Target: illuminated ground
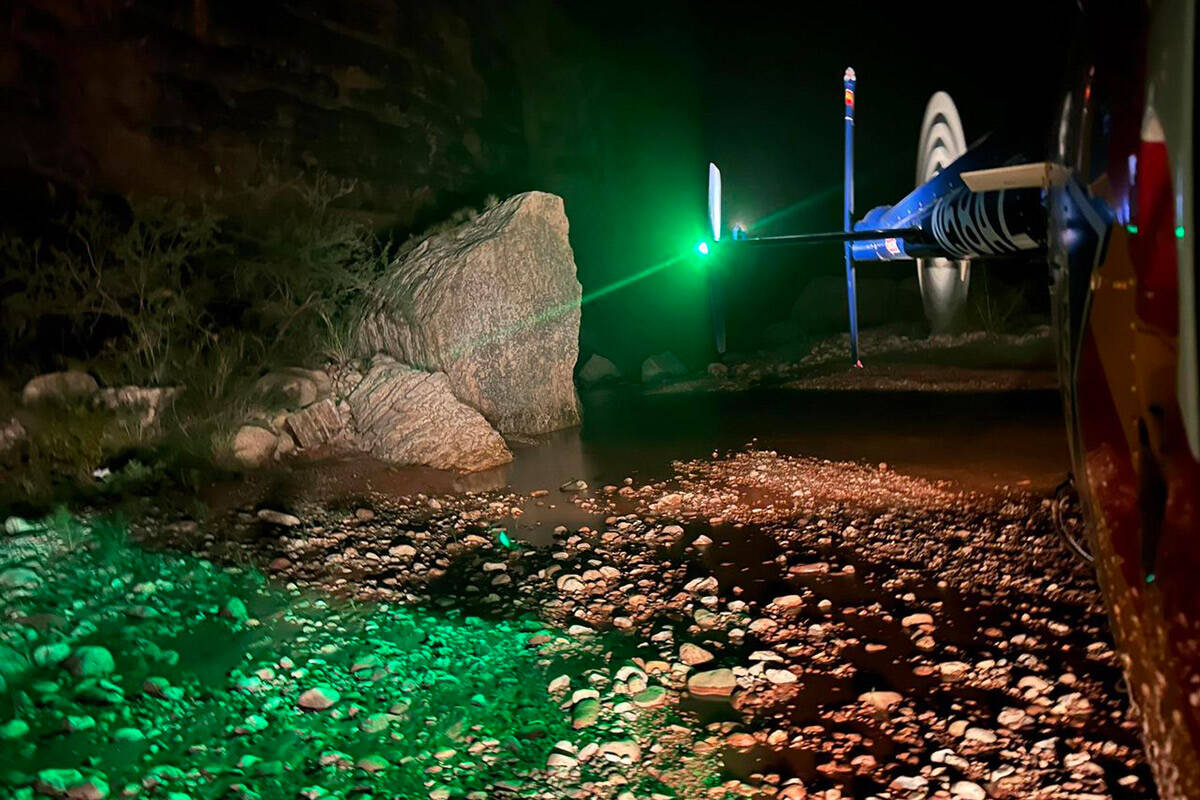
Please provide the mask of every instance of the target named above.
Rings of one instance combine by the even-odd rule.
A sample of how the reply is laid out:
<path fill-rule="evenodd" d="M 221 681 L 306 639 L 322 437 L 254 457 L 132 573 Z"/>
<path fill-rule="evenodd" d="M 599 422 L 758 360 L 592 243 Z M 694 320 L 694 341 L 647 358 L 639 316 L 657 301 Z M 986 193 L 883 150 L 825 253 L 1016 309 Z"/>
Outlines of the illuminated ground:
<path fill-rule="evenodd" d="M 406 476 L 347 465 L 358 486 L 336 481 L 306 495 L 276 482 L 250 506 L 230 492 L 210 517 L 146 508 L 127 542 L 109 529 L 9 536 L 6 561 L 25 553 L 41 582 L 7 605 L 7 674 L 28 732 L 6 728 L 7 780 L 27 779 L 33 768 L 79 770 L 44 775 L 39 792 L 104 781 L 112 794 L 269 797 L 700 797 L 1085 798 L 1154 796 L 1093 581 L 1060 547 L 1043 498 L 1060 463 L 1040 441 L 1054 422 L 1052 397 L 1016 394 L 1006 400 L 1015 423 L 1006 430 L 1001 400 L 876 398 L 894 419 L 924 411 L 939 425 L 899 427 L 910 448 L 977 424 L 945 453 L 935 447 L 880 466 L 893 445 L 850 403 L 842 419 L 818 397 L 741 397 L 758 405 L 758 426 L 783 433 L 747 449 L 734 445 L 755 418 L 744 409 L 716 434 L 702 433 L 709 411 L 726 420 L 724 400 L 687 416 L 671 397 L 634 402 L 642 425 L 661 428 L 659 437 L 631 430 L 646 452 L 621 464 L 622 436 L 562 438 L 519 457 L 507 491 L 400 494 Z M 81 645 L 100 644 L 115 657 L 112 673 L 88 678 L 72 660 L 56 665 L 37 646 L 60 643 L 77 659 Z M 623 400 L 589 401 L 597 426 L 630 416 Z M 782 454 L 808 452 L 838 459 L 839 447 L 878 457 L 856 463 Z M 772 424 L 773 414 L 806 414 L 813 427 Z M 558 482 L 581 477 L 594 484 L 585 491 L 560 491 Z M 670 419 L 688 420 L 690 442 L 671 436 Z M 294 520 L 255 513 L 264 507 L 295 513 Z"/>

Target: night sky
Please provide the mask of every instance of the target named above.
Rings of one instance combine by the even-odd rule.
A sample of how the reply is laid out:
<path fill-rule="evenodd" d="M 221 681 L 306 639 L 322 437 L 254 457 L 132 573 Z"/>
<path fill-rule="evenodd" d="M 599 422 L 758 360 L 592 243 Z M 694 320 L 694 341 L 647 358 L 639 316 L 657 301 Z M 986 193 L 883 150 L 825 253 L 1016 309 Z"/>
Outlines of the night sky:
<path fill-rule="evenodd" d="M 796 207 L 757 229 L 760 234 L 840 229 L 842 152 L 841 75 L 847 65 L 858 72 L 856 219 L 874 205 L 893 203 L 913 188 L 919 126 L 928 97 L 941 88 L 955 97 L 968 141 L 1008 122 L 1043 135 L 1068 62 L 1073 4 L 1019 1 L 998 6 L 953 3 L 658 4 L 564 4 L 563 9 L 588 36 L 590 45 L 570 57 L 583 59 L 597 89 L 593 99 L 604 111 L 594 116 L 605 151 L 599 184 L 564 188 L 586 295 L 688 248 L 703 234 L 706 163 L 713 159 L 724 171 L 726 220 L 752 222 L 781 209 Z M 664 270 L 585 306 L 583 348 L 603 350 L 628 368 L 650 350 L 669 347 L 693 363 L 708 358 L 707 297 L 698 268 L 690 261 Z M 840 273 L 840 248 L 834 244 L 745 256 L 730 264 L 731 347 L 751 348 L 758 342 L 754 324 L 784 318 L 807 277 Z M 912 265 L 873 267 L 895 277 L 912 273 Z"/>

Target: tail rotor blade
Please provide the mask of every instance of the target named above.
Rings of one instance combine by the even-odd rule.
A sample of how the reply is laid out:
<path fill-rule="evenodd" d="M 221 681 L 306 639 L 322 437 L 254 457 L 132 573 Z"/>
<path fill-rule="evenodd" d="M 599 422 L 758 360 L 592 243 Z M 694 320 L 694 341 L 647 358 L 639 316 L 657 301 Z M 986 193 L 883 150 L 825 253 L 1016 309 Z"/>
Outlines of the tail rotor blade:
<path fill-rule="evenodd" d="M 722 190 L 721 183 L 721 174 L 719 168 L 710 161 L 708 179 L 708 215 L 713 241 L 720 241 L 721 223 Z"/>

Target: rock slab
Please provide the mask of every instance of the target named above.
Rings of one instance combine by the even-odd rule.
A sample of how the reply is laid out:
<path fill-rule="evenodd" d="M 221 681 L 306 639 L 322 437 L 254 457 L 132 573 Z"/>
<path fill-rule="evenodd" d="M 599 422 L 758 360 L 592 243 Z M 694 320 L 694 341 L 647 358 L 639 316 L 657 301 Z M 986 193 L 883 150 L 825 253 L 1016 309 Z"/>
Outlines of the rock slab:
<path fill-rule="evenodd" d="M 395 262 L 377 282 L 355 339 L 363 356 L 381 352 L 426 371 L 445 373 L 455 396 L 478 411 L 502 433 L 542 433 L 579 424 L 580 410 L 572 373 L 577 359 L 581 293 L 561 197 L 541 192 L 529 192 L 512 197 L 453 230 L 430 237 Z"/>
<path fill-rule="evenodd" d="M 413 464 L 469 472 L 491 468 L 512 461 L 512 456 L 503 439 L 479 412 L 456 399 L 447 374 L 423 372 L 381 354 L 373 360 L 367 373 L 349 396 L 348 401 L 360 446 L 376 457 L 399 464 Z"/>
<path fill-rule="evenodd" d="M 345 423 L 334 399 L 328 398 L 288 415 L 286 422 L 287 429 L 300 447 L 309 448 L 320 446 L 343 438 Z"/>

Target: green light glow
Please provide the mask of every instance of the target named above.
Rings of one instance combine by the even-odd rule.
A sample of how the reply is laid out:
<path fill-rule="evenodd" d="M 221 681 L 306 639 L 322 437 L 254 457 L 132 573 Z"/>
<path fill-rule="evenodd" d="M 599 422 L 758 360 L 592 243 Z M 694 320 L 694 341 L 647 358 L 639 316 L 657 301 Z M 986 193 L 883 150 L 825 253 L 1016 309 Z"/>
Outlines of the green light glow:
<path fill-rule="evenodd" d="M 696 245 L 696 251 L 702 256 L 706 256 L 710 253 L 709 247 L 707 242 L 702 241 Z"/>
<path fill-rule="evenodd" d="M 1136 235 L 1138 232 L 1138 226 L 1131 224 L 1125 226 L 1128 233 Z"/>
<path fill-rule="evenodd" d="M 1178 226 L 1175 230 L 1176 237 L 1182 239 L 1185 235 L 1185 230 L 1183 226 Z"/>
<path fill-rule="evenodd" d="M 507 549 L 511 549 L 515 546 L 508 535 L 506 530 L 502 528 L 497 528 L 493 530 L 500 544 Z"/>

